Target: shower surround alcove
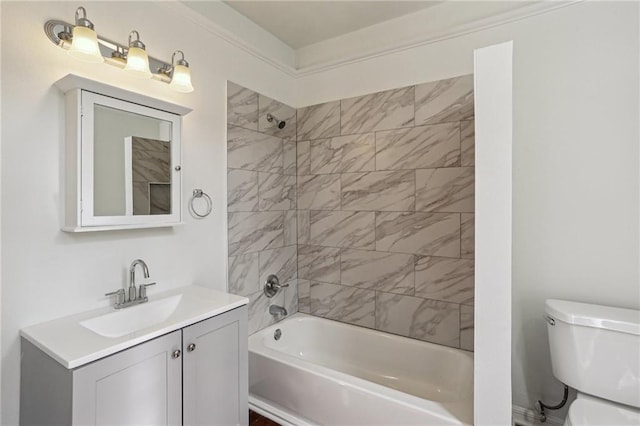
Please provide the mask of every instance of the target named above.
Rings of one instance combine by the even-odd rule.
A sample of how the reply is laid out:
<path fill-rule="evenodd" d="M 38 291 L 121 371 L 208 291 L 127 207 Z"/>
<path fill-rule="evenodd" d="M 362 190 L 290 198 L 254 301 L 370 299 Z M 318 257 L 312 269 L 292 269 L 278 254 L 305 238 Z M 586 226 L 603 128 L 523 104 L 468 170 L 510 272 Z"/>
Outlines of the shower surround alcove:
<path fill-rule="evenodd" d="M 474 127 L 473 78 L 468 75 L 295 109 L 235 84 L 228 83 L 228 189 L 229 291 L 250 297 L 250 334 L 275 322 L 267 310 L 270 304 L 285 305 L 290 314 L 296 311 L 455 348 L 473 350 L 474 263 Z M 265 277 L 273 272 L 291 286 L 273 299 L 266 299 L 261 290 Z M 265 120 L 268 112 L 287 123 L 283 130 Z"/>

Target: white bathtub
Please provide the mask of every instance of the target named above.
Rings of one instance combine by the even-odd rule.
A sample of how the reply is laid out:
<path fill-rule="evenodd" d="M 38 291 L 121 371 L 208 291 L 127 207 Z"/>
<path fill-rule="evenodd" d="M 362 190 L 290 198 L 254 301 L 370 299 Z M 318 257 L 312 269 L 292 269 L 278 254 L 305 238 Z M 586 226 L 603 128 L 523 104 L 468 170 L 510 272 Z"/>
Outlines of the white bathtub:
<path fill-rule="evenodd" d="M 249 337 L 249 404 L 252 409 L 284 425 L 333 425 L 469 425 L 473 423 L 473 354 L 467 352 L 298 313 Z M 281 330 L 281 338 L 276 341 L 273 336 L 277 329 Z"/>

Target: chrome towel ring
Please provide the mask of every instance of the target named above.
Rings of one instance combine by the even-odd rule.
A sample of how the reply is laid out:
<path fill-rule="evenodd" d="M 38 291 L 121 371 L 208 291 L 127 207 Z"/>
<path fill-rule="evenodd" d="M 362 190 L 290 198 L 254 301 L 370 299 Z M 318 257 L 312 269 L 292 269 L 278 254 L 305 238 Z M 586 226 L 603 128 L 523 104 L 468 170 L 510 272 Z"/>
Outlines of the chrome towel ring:
<path fill-rule="evenodd" d="M 190 200 L 189 205 L 189 209 L 193 215 L 199 218 L 203 218 L 207 216 L 211 213 L 212 209 L 212 201 L 209 195 L 205 193 L 202 189 L 194 189 L 192 198 Z M 203 198 L 206 203 L 206 209 L 204 213 L 200 213 L 196 210 L 195 205 L 195 199 Z"/>

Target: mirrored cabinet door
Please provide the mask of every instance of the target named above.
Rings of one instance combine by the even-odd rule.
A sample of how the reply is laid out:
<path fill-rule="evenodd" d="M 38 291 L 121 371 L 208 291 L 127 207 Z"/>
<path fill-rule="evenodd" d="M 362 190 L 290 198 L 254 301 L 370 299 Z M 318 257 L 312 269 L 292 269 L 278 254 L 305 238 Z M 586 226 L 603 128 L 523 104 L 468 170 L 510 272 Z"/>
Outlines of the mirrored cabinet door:
<path fill-rule="evenodd" d="M 87 91 L 82 91 L 82 144 L 81 172 L 82 192 L 82 226 L 148 224 L 180 221 L 180 116 Z"/>
<path fill-rule="evenodd" d="M 64 215 L 62 229 L 68 232 L 80 232 L 174 226 L 182 223 L 181 154 L 181 129 L 182 117 L 190 112 L 190 108 L 70 74 L 55 82 L 65 95 L 66 136 L 64 170 Z"/>

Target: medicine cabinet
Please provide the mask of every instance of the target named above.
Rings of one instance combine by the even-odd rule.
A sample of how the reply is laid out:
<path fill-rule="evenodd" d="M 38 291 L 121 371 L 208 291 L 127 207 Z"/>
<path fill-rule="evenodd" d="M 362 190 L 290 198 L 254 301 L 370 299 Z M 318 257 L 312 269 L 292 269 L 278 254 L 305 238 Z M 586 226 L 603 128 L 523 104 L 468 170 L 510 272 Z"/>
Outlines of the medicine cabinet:
<path fill-rule="evenodd" d="M 55 83 L 65 93 L 66 125 L 65 182 L 63 188 L 65 203 L 64 231 L 79 232 L 172 226 L 182 223 L 181 154 L 181 134 L 182 116 L 190 112 L 189 108 L 128 91 L 73 75 L 69 75 Z"/>

